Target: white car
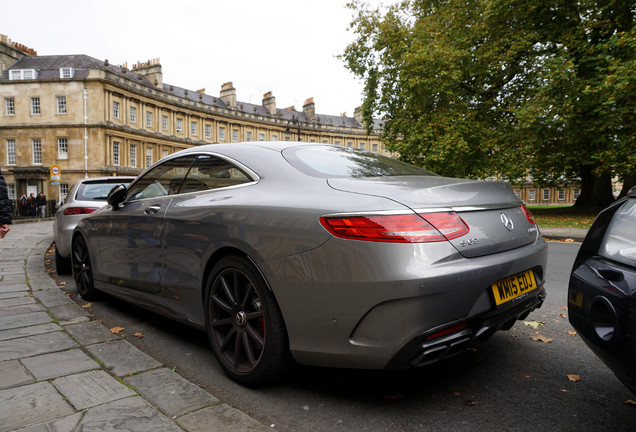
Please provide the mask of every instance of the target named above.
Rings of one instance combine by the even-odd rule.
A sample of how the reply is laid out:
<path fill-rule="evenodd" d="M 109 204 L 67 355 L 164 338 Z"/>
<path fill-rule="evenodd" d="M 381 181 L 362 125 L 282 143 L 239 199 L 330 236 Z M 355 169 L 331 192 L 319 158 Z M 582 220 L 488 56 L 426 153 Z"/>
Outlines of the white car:
<path fill-rule="evenodd" d="M 99 177 L 80 180 L 75 183 L 55 215 L 55 219 L 53 228 L 56 247 L 55 251 L 56 267 L 57 274 L 69 274 L 71 270 L 70 252 L 71 248 L 71 237 L 74 229 L 80 219 L 98 209 L 105 206 L 108 193 L 115 186 L 121 184 L 127 185 L 136 177 L 122 176 L 113 176 L 109 177 Z"/>

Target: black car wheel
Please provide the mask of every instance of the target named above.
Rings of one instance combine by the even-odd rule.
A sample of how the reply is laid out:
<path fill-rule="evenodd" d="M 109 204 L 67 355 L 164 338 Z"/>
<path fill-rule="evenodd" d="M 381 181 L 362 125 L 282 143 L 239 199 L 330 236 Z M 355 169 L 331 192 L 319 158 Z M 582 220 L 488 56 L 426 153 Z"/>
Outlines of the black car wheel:
<path fill-rule="evenodd" d="M 59 253 L 56 245 L 55 252 L 55 260 L 56 270 L 57 274 L 62 275 L 66 275 L 72 272 L 71 259 L 62 257 Z"/>
<path fill-rule="evenodd" d="M 227 375 L 238 383 L 248 386 L 264 385 L 278 379 L 290 362 L 288 339 L 281 312 L 271 292 L 258 272 L 248 260 L 240 257 L 228 257 L 223 259 L 214 267 L 207 284 L 206 317 L 207 332 L 215 355 Z"/>
<path fill-rule="evenodd" d="M 78 292 L 83 300 L 94 300 L 97 296 L 97 291 L 94 286 L 92 267 L 90 256 L 86 242 L 84 238 L 79 236 L 73 241 L 71 254 L 73 275 Z"/>

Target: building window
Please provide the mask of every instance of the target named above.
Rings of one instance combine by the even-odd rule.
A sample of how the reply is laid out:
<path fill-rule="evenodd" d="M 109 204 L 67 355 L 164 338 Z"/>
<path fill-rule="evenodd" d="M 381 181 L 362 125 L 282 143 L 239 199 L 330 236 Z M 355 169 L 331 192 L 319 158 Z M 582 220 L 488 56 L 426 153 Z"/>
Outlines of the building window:
<path fill-rule="evenodd" d="M 220 141 L 224 141 L 226 139 L 225 136 L 225 127 L 219 127 L 219 139 Z"/>
<path fill-rule="evenodd" d="M 14 98 L 5 98 L 5 115 L 15 115 L 15 102 Z"/>
<path fill-rule="evenodd" d="M 233 129 L 232 134 L 232 141 L 234 142 L 238 142 L 238 135 L 239 131 L 237 129 Z"/>
<path fill-rule="evenodd" d="M 14 200 L 16 199 L 15 188 L 15 184 L 7 184 L 7 187 L 8 197 L 10 200 Z"/>
<path fill-rule="evenodd" d="M 32 160 L 33 164 L 41 164 L 42 162 L 42 153 L 41 140 L 39 139 L 33 139 L 32 142 Z"/>
<path fill-rule="evenodd" d="M 259 133 L 259 141 L 264 141 L 265 139 L 265 134 L 263 133 Z"/>
<path fill-rule="evenodd" d="M 15 140 L 11 139 L 6 141 L 6 145 L 7 163 L 9 165 L 15 165 L 16 163 L 16 157 Z"/>
<path fill-rule="evenodd" d="M 113 118 L 118 119 L 120 118 L 120 109 L 119 111 L 120 106 L 119 102 L 115 101 L 113 103 Z"/>
<path fill-rule="evenodd" d="M 248 132 L 250 131 L 246 132 L 246 141 L 252 141 L 252 132 Z"/>
<path fill-rule="evenodd" d="M 550 199 L 550 190 L 548 189 L 544 189 L 543 192 L 543 200 L 545 201 L 549 201 Z"/>
<path fill-rule="evenodd" d="M 146 111 L 146 126 L 148 127 L 152 127 L 152 112 L 150 111 Z"/>
<path fill-rule="evenodd" d="M 353 142 L 347 142 L 347 147 L 352 148 L 353 146 Z"/>
<path fill-rule="evenodd" d="M 164 158 L 168 156 L 169 155 L 169 151 L 164 149 L 162 151 L 162 158 Z"/>
<path fill-rule="evenodd" d="M 136 107 L 130 107 L 130 123 L 136 123 L 136 114 L 137 112 Z"/>
<path fill-rule="evenodd" d="M 10 73 L 10 80 L 28 80 L 37 78 L 37 73 L 35 69 L 26 69 L 22 70 L 11 70 Z"/>
<path fill-rule="evenodd" d="M 341 144 L 340 140 L 335 140 L 335 145 L 341 145 Z"/>
<path fill-rule="evenodd" d="M 373 144 L 372 145 L 372 152 L 377 153 L 378 151 L 378 145 L 379 144 L 375 143 Z"/>
<path fill-rule="evenodd" d="M 515 192 L 514 193 L 517 198 L 521 199 L 521 190 L 517 189 L 513 191 Z"/>
<path fill-rule="evenodd" d="M 162 130 L 167 130 L 168 128 L 168 117 L 166 115 L 162 115 Z"/>
<path fill-rule="evenodd" d="M 113 163 L 116 167 L 120 165 L 120 143 L 114 140 L 113 145 Z"/>
<path fill-rule="evenodd" d="M 60 184 L 60 193 L 62 201 L 63 199 L 64 201 L 67 196 L 69 191 L 69 185 L 67 184 Z"/>
<path fill-rule="evenodd" d="M 183 123 L 182 119 L 177 119 L 176 122 L 176 132 L 178 133 L 182 133 L 183 129 Z"/>
<path fill-rule="evenodd" d="M 211 125 L 207 124 L 205 126 L 205 137 L 207 138 L 211 138 Z"/>
<path fill-rule="evenodd" d="M 65 114 L 67 113 L 67 109 L 66 96 L 58 96 L 57 99 L 57 114 Z"/>
<path fill-rule="evenodd" d="M 579 198 L 580 194 L 580 190 L 578 189 L 574 189 L 573 192 L 573 199 L 575 199 L 575 200 Z"/>
<path fill-rule="evenodd" d="M 68 142 L 67 138 L 58 138 L 58 158 L 61 159 L 68 159 Z"/>
<path fill-rule="evenodd" d="M 74 69 L 70 67 L 62 67 L 64 68 L 60 68 L 60 78 L 67 79 L 72 78 L 73 76 Z"/>
<path fill-rule="evenodd" d="M 278 139 L 277 135 L 275 134 L 273 135 L 272 136 L 272 141 L 277 141 Z"/>
<path fill-rule="evenodd" d="M 359 145 L 359 149 L 361 150 L 365 150 L 365 146 L 366 146 L 364 142 L 361 142 Z"/>
<path fill-rule="evenodd" d="M 37 115 L 41 114 L 40 98 L 38 97 L 32 97 L 31 100 L 31 114 L 33 115 Z"/>
<path fill-rule="evenodd" d="M 197 130 L 198 126 L 197 122 L 193 121 L 191 121 L 191 135 L 193 136 L 197 136 Z"/>
<path fill-rule="evenodd" d="M 137 167 L 137 145 L 133 144 L 131 144 L 130 147 L 130 166 L 133 167 Z"/>
<path fill-rule="evenodd" d="M 323 144 L 327 144 L 328 142 L 328 140 L 327 139 L 323 139 L 322 142 Z"/>
<path fill-rule="evenodd" d="M 528 191 L 528 200 L 531 201 L 535 201 L 536 197 L 535 198 L 536 192 L 534 189 L 532 189 Z"/>
<path fill-rule="evenodd" d="M 152 165 L 153 161 L 153 150 L 151 147 L 147 147 L 146 150 L 146 166 L 148 167 Z"/>
<path fill-rule="evenodd" d="M 565 190 L 563 189 L 559 189 L 558 192 L 558 200 L 565 200 Z"/>

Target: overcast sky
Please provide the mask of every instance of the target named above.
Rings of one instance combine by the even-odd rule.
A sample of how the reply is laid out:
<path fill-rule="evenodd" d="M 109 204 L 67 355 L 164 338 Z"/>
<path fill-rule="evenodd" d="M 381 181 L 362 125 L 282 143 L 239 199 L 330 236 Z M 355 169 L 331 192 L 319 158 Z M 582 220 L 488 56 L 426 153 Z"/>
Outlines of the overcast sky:
<path fill-rule="evenodd" d="M 345 0 L 183 0 L 179 1 L 151 0 L 31 0 L 27 1 L 3 1 L 0 10 L 0 34 L 36 50 L 39 55 L 85 54 L 101 60 L 108 59 L 111 64 L 127 63 L 129 68 L 138 61 L 160 58 L 165 83 L 193 90 L 205 88 L 207 94 L 217 96 L 223 83 L 233 81 L 239 101 L 260 104 L 264 93 L 272 91 L 279 109 L 294 105 L 299 111 L 307 98 L 314 97 L 317 113 L 336 115 L 346 112 L 350 117 L 361 102 L 362 84 L 344 67 L 344 63 L 336 58 L 354 38 L 354 34 L 347 30 L 353 12 L 345 8 Z"/>

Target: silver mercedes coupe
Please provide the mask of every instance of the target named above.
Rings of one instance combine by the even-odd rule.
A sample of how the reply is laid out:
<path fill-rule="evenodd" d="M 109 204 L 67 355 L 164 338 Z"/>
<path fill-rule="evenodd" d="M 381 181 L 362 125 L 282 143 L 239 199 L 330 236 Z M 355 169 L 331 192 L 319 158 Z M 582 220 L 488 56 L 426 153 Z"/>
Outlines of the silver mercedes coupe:
<path fill-rule="evenodd" d="M 183 150 L 157 162 L 128 186 L 116 186 L 109 194 L 107 206 L 81 219 L 72 238 L 72 270 L 79 294 L 88 301 L 103 291 L 207 332 L 215 356 L 228 376 L 245 386 L 258 386 L 278 380 L 292 362 L 319 366 L 374 369 L 419 367 L 459 353 L 475 340 L 485 340 L 498 330 L 506 330 L 543 303 L 547 248 L 532 215 L 507 183 L 446 178 L 387 157 L 325 144 L 290 142 L 254 142 L 205 145 Z"/>

